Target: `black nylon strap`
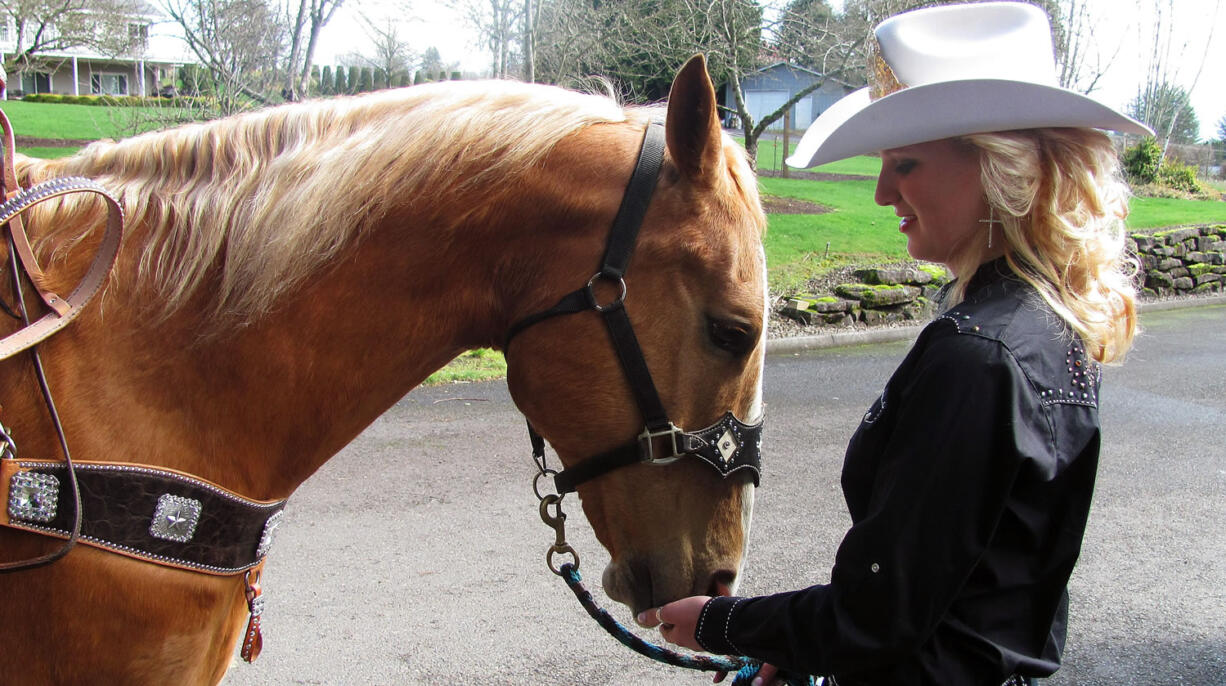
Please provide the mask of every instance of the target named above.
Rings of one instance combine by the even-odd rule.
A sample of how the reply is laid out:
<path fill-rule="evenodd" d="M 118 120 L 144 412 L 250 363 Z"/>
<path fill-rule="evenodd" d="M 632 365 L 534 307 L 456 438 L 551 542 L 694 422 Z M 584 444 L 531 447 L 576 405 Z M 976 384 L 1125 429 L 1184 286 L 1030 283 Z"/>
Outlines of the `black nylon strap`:
<path fill-rule="evenodd" d="M 554 477 L 554 482 L 558 493 L 574 492 L 580 484 L 624 466 L 628 466 L 641 461 L 638 442 L 624 445 L 596 456 L 586 459 L 581 462 L 558 473 Z"/>
<path fill-rule="evenodd" d="M 624 276 L 656 186 L 665 151 L 665 130 L 658 122 L 646 126 L 639 157 L 612 225 L 600 271 L 582 288 L 565 295 L 551 308 L 525 317 L 511 325 L 504 343 L 504 351 L 518 333 L 535 324 L 556 316 L 594 310 L 601 314 L 632 394 L 644 420 L 645 430 L 631 442 L 581 462 L 554 475 L 555 485 L 559 493 L 573 492 L 578 485 L 621 467 L 640 462 L 663 464 L 689 454 L 707 463 L 724 476 L 741 469 L 750 469 L 756 486 L 758 482 L 761 425 L 744 425 L 729 413 L 715 425 L 694 433 L 682 432 L 670 422 L 652 378 L 642 350 L 625 307 L 626 287 Z M 528 427 L 534 457 L 544 475 L 545 442 L 529 423 Z M 600 281 L 617 282 L 622 292 L 609 302 L 600 302 L 594 287 Z"/>
<path fill-rule="evenodd" d="M 512 325 L 504 340 L 503 351 L 508 351 L 511 340 L 522 331 L 540 322 L 559 315 L 572 314 L 592 309 L 586 289 L 580 289 L 564 296 L 551 308 L 523 318 Z"/>
<path fill-rule="evenodd" d="M 670 423 L 652 379 L 643 354 L 625 308 L 620 306 L 603 311 L 603 317 L 630 387 L 647 427 L 653 431 L 659 431 L 667 428 Z"/>
<path fill-rule="evenodd" d="M 609 278 L 620 278 L 624 276 L 637 239 L 638 232 L 652 199 L 665 152 L 665 127 L 657 123 L 647 125 L 637 163 L 612 226 L 610 236 L 602 262 L 601 273 Z"/>

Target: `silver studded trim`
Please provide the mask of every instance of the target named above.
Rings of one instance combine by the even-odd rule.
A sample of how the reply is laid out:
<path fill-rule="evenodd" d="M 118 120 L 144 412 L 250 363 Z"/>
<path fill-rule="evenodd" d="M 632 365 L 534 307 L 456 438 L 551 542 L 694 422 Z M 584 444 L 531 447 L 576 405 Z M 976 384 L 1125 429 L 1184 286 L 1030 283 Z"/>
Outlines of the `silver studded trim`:
<path fill-rule="evenodd" d="M 55 518 L 58 504 L 59 479 L 52 475 L 27 472 L 21 472 L 13 475 L 10 481 L 10 493 L 8 505 L 8 514 L 11 519 L 42 523 L 50 522 Z"/>
<path fill-rule="evenodd" d="M 34 205 L 48 198 L 70 192 L 85 191 L 96 192 L 111 198 L 109 192 L 92 180 L 84 177 L 62 177 L 46 181 L 27 189 L 0 205 L 0 223 L 6 223 L 16 215 Z M 122 208 L 117 201 L 112 199 L 116 206 Z"/>
<path fill-rule="evenodd" d="M 281 523 L 284 510 L 279 510 L 268 518 L 264 527 L 257 549 L 256 554 L 257 558 L 261 558 L 265 556 L 269 550 L 274 540 L 276 530 Z"/>
<path fill-rule="evenodd" d="M 164 493 L 160 498 L 148 532 L 154 537 L 180 543 L 190 541 L 194 534 L 202 509 L 202 503 L 197 500 Z"/>
<path fill-rule="evenodd" d="M 251 600 L 249 607 L 249 612 L 252 617 L 257 617 L 261 616 L 265 608 L 265 597 L 262 593 Z"/>

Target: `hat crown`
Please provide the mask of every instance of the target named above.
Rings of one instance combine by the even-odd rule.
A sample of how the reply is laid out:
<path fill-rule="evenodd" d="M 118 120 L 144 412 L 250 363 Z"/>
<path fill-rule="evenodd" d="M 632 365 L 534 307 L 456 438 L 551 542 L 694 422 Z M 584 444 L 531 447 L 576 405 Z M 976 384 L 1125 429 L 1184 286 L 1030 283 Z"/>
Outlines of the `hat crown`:
<path fill-rule="evenodd" d="M 869 63 L 869 86 L 851 93 L 829 107 L 810 125 L 787 164 L 794 167 L 810 167 L 860 154 L 975 133 L 1056 127 L 1100 128 L 1143 135 L 1154 135 L 1148 127 L 1089 97 L 1058 86 L 1049 20 L 1042 9 L 1022 2 L 987 2 L 941 6 L 917 10 L 889 18 L 877 27 L 875 53 Z"/>
<path fill-rule="evenodd" d="M 1058 86 L 1049 20 L 1043 10 L 1033 5 L 1009 2 L 938 7 L 901 14 L 886 20 L 877 27 L 876 34 L 882 56 L 902 86 L 911 87 L 932 83 L 970 79 L 1004 79 Z"/>

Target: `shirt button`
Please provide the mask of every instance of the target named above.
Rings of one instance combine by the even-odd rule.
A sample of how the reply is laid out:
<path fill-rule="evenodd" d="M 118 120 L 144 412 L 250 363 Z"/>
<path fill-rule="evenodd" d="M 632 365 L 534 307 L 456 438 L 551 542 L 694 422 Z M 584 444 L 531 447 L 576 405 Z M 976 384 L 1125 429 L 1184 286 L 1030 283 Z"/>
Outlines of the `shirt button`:
<path fill-rule="evenodd" d="M 879 564 L 875 562 L 871 564 L 870 569 L 873 574 L 878 573 L 880 570 L 880 566 Z"/>

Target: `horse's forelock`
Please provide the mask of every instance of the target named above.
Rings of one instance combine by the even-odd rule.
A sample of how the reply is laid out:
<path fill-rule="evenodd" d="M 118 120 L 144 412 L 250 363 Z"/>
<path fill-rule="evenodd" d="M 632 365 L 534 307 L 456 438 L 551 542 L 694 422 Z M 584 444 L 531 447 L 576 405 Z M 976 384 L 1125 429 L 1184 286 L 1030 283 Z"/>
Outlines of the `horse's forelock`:
<path fill-rule="evenodd" d="M 625 121 L 626 111 L 611 99 L 513 82 L 452 82 L 286 106 L 89 147 L 73 159 L 26 164 L 30 177 L 80 175 L 95 178 L 121 197 L 131 227 L 142 227 L 141 252 L 136 280 L 154 290 L 166 316 L 180 309 L 207 279 L 218 284 L 214 312 L 248 319 L 265 311 L 287 290 L 330 260 L 379 220 L 391 203 L 429 202 L 444 190 L 472 190 L 493 195 L 547 154 L 558 140 L 592 123 Z M 52 232 L 68 231 L 72 222 L 47 219 Z M 47 234 L 41 244 L 64 245 L 64 236 Z M 217 263 L 225 264 L 219 275 L 211 271 Z M 58 211 L 74 211 L 70 201 Z"/>

